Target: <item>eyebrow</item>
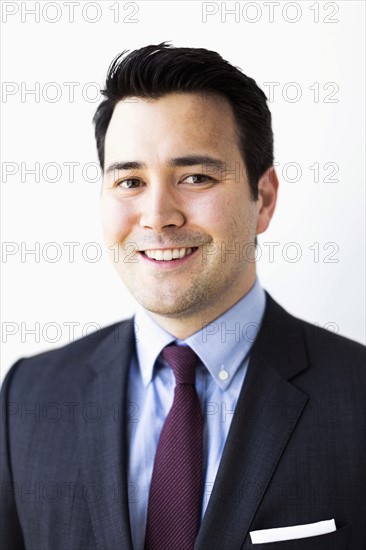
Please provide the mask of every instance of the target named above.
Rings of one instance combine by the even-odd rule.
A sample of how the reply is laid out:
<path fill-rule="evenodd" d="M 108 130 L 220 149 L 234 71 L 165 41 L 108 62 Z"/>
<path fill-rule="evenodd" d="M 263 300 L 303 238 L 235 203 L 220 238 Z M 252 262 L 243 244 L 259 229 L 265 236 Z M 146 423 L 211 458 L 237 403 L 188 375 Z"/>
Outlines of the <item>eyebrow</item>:
<path fill-rule="evenodd" d="M 180 157 L 169 159 L 166 164 L 167 168 L 181 167 L 185 167 L 201 165 L 214 168 L 218 171 L 224 171 L 226 164 L 224 161 L 209 156 L 201 155 L 190 155 L 188 156 Z M 147 168 L 147 164 L 139 161 L 118 161 L 111 164 L 105 171 L 106 174 L 116 171 L 123 171 L 145 169 Z"/>

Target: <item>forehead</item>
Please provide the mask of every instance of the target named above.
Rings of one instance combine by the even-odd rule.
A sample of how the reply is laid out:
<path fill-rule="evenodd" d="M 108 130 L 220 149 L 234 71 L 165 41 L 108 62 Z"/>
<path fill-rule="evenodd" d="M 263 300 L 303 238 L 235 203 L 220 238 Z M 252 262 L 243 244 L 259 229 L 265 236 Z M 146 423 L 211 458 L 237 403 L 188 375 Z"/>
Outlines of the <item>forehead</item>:
<path fill-rule="evenodd" d="M 237 150 L 237 128 L 232 108 L 226 99 L 216 94 L 198 93 L 172 93 L 157 99 L 148 99 L 136 97 L 132 97 L 119 101 L 116 105 L 106 134 L 105 145 L 106 162 L 122 154 L 136 154 L 136 149 L 148 153 L 154 151 L 158 152 L 160 156 L 187 153 L 193 153 L 192 149 L 200 149 L 200 153 L 214 153 L 219 151 L 224 154 Z"/>

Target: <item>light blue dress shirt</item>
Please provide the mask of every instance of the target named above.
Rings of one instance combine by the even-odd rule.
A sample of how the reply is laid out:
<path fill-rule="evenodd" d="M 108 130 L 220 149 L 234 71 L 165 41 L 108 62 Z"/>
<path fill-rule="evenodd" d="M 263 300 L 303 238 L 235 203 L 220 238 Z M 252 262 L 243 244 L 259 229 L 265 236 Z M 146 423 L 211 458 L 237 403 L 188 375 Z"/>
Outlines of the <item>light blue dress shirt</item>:
<path fill-rule="evenodd" d="M 202 407 L 204 423 L 204 485 L 202 503 L 202 518 L 205 513 L 217 472 L 237 401 L 246 375 L 250 350 L 260 327 L 265 308 L 265 294 L 257 278 L 249 293 L 217 319 L 183 341 L 178 340 L 158 325 L 146 311 L 139 306 L 135 318 L 136 353 L 131 362 L 128 387 L 129 415 L 128 431 L 129 453 L 128 479 L 129 487 L 129 506 L 133 546 L 134 550 L 144 550 L 148 497 L 154 459 L 160 433 L 165 419 L 172 405 L 174 394 L 175 381 L 173 372 L 159 355 L 164 347 L 173 342 L 189 345 L 200 359 L 196 372 L 196 388 Z"/>

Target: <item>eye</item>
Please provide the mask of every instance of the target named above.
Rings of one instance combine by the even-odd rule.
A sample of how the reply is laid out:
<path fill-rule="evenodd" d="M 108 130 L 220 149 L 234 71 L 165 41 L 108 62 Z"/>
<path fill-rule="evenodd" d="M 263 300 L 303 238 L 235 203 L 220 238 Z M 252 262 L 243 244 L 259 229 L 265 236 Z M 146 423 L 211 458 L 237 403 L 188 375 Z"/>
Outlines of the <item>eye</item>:
<path fill-rule="evenodd" d="M 213 178 L 203 174 L 193 174 L 188 176 L 182 180 L 190 184 L 201 184 L 215 181 L 213 179 Z"/>
<path fill-rule="evenodd" d="M 117 182 L 116 183 L 116 187 L 120 187 L 124 189 L 134 189 L 140 186 L 141 182 L 142 184 L 141 180 L 134 178 L 129 178 L 127 179 L 121 180 Z"/>

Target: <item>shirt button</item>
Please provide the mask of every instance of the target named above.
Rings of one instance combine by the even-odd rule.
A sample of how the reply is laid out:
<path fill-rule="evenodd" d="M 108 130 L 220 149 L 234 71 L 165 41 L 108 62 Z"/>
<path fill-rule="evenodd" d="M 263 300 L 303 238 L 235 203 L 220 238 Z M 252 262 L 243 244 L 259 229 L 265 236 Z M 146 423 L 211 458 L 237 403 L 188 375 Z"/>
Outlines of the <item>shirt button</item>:
<path fill-rule="evenodd" d="M 219 373 L 219 378 L 224 381 L 225 380 L 227 380 L 229 376 L 229 373 L 224 369 L 222 369 Z"/>

